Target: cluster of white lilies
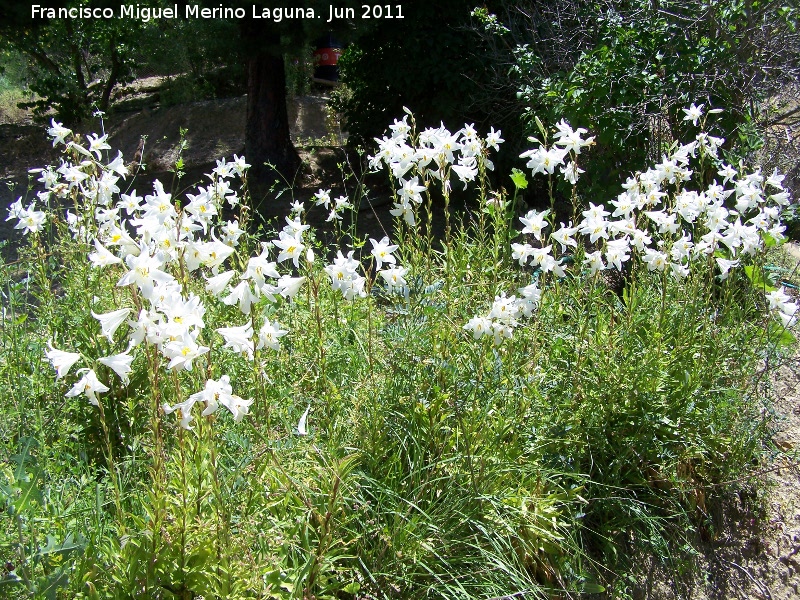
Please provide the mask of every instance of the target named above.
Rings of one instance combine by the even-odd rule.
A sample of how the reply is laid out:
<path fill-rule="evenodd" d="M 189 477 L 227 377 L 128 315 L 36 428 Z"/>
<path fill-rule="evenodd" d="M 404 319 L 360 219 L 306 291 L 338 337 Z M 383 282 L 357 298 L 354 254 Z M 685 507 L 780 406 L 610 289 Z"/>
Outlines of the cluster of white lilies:
<path fill-rule="evenodd" d="M 94 366 L 106 365 L 127 387 L 139 347 L 153 348 L 161 358 L 156 367 L 170 371 L 191 371 L 198 361 L 210 361 L 210 347 L 218 347 L 256 361 L 258 350 L 277 350 L 288 331 L 253 306 L 294 300 L 313 271 L 315 259 L 303 202 L 293 202 L 291 215 L 276 239 L 261 244 L 260 254 L 237 262 L 232 259 L 243 231 L 237 219 L 223 221 L 223 206 L 237 207 L 242 201 L 231 182 L 235 176 L 245 180 L 249 165 L 241 157 L 218 161 L 208 184 L 178 203 L 156 180 L 151 194 L 122 193 L 118 184 L 130 175 L 120 153 L 110 162 L 103 161 L 107 135 L 81 138 L 54 121 L 47 133 L 66 150 L 60 166 L 37 170 L 44 188 L 26 208 L 20 199 L 9 208 L 9 217 L 24 234 L 37 234 L 58 212 L 49 213 L 36 206 L 73 200 L 75 212 L 67 211 L 65 220 L 73 238 L 94 248 L 87 256 L 94 268 L 106 271 L 126 294 L 116 295 L 116 307 L 106 313 L 91 312 L 110 347 L 122 351 L 94 358 L 54 348 L 52 341 L 46 354 L 61 379 L 79 362 L 78 377 L 66 396 L 86 396 L 94 405 L 110 387 L 99 379 Z M 677 146 L 659 164 L 628 179 L 621 194 L 606 204 L 589 204 L 578 223 L 556 224 L 552 210 L 530 211 L 522 218 L 522 240 L 511 245 L 513 259 L 545 276 L 565 277 L 570 264 L 592 275 L 607 269 L 622 270 L 627 262 L 638 258 L 648 270 L 681 279 L 687 277 L 695 260 L 715 266 L 721 280 L 745 257 L 761 250 L 768 239 L 782 241 L 781 211 L 790 201 L 779 174 L 741 173 L 717 156 L 723 140 L 701 132 L 692 143 Z M 503 141 L 500 130 L 481 138 L 471 124 L 452 134 L 444 126 L 416 133 L 407 116 L 391 125 L 391 135 L 378 140 L 379 152 L 369 160 L 373 168 L 388 167 L 398 186 L 392 213 L 414 228 L 422 195 L 433 185 L 441 185 L 447 193 L 453 175 L 465 185 L 493 166 L 487 155 Z M 354 251 L 341 252 L 321 270 L 329 277 L 332 288 L 348 300 L 367 297 L 370 286 L 380 279 L 390 292 L 408 294 L 407 269 L 397 264 L 395 245 L 387 238 L 372 240 L 369 269 L 356 260 Z M 582 150 L 594 142 L 585 129 L 574 129 L 562 119 L 549 146 L 542 143 L 522 155 L 532 173 L 559 177 L 574 186 L 583 172 L 577 165 Z M 510 337 L 521 318 L 533 316 L 543 297 L 538 282 L 519 289 L 519 296 L 497 295 L 489 312 L 472 318 L 463 327 L 477 339 L 490 335 L 497 346 Z M 181 427 L 190 429 L 194 404 L 202 403 L 204 417 L 225 406 L 237 421 L 249 412 L 252 401 L 234 395 L 229 376 L 205 380 L 204 389 L 175 404 L 162 406 L 165 413 L 178 412 Z M 204 302 L 215 301 L 238 307 L 243 323 L 228 323 L 207 333 Z M 786 327 L 796 324 L 799 306 L 782 288 L 767 295 L 768 306 Z M 320 190 L 311 200 L 330 211 L 328 221 L 338 221 L 343 211 L 352 207 L 346 195 L 332 200 L 329 190 Z M 718 178 L 702 189 L 689 188 L 696 161 L 714 165 Z M 703 114 L 702 106 L 693 105 L 684 113 L 696 125 Z M 205 284 L 188 289 L 191 281 L 201 280 Z M 211 343 L 215 334 L 225 343 Z"/>
<path fill-rule="evenodd" d="M 208 176 L 211 183 L 188 194 L 182 207 L 156 180 L 151 194 L 122 193 L 118 184 L 129 175 L 120 153 L 111 163 L 102 163 L 102 151 L 110 149 L 105 137 L 88 136 L 88 148 L 69 130 L 54 121 L 48 131 L 55 145 L 64 144 L 65 154 L 60 167 L 35 170 L 45 189 L 24 209 L 21 198 L 10 207 L 8 219 L 16 219 L 24 234 L 40 232 L 51 213 L 36 208 L 37 202 L 50 207 L 52 198 L 74 201 L 75 211 L 67 211 L 65 220 L 74 239 L 92 246 L 87 258 L 94 268 L 107 271 L 117 287 L 129 292 L 117 297 L 117 307 L 107 312 L 91 312 L 110 347 L 125 351 L 94 358 L 58 349 L 50 342 L 46 355 L 60 378 L 67 376 L 74 365 L 84 363 L 67 397 L 84 395 L 92 404 L 99 405 L 99 395 L 111 390 L 97 375 L 96 364 L 106 365 L 127 387 L 139 346 L 153 347 L 161 358 L 157 366 L 168 371 L 191 371 L 199 360 L 209 360 L 210 347 L 216 346 L 254 361 L 256 352 L 263 349 L 280 350 L 280 339 L 289 331 L 252 308 L 263 299 L 275 304 L 281 298 L 291 301 L 303 286 L 316 258 L 306 237 L 310 226 L 303 223 L 304 204 L 296 202 L 278 238 L 261 244 L 261 253 L 248 259 L 240 271 L 231 267 L 242 232 L 237 219 L 222 221 L 223 205 L 234 208 L 242 201 L 230 182 L 235 177 L 244 178 L 249 165 L 237 155 L 232 162 L 221 160 Z M 162 406 L 166 414 L 178 411 L 181 426 L 190 430 L 194 404 L 202 403 L 204 417 L 225 406 L 238 422 L 248 413 L 252 402 L 234 394 L 228 374 L 206 380 L 204 389 L 173 405 Z M 333 288 L 349 299 L 366 296 L 367 272 L 350 252 L 324 267 Z M 374 272 L 382 278 L 389 290 L 404 291 L 406 268 L 399 266 L 393 253 L 398 249 L 386 238 L 371 241 Z M 243 322 L 216 327 L 210 335 L 206 330 L 204 302 L 216 300 L 239 309 Z M 333 204 L 331 221 L 349 204 L 344 196 Z M 313 197 L 317 204 L 330 203 L 329 192 L 321 190 Z M 190 281 L 205 281 L 203 289 L 190 289 Z M 225 343 L 212 344 L 213 333 Z"/>
<path fill-rule="evenodd" d="M 487 157 L 487 148 L 497 150 L 503 141 L 500 131 L 491 130 L 485 138 L 480 137 L 473 125 L 467 125 L 453 134 L 443 126 L 426 129 L 412 140 L 413 128 L 409 123 L 407 114 L 401 121 L 396 120 L 390 127 L 391 135 L 376 140 L 379 151 L 369 159 L 371 168 L 378 169 L 385 165 L 397 181 L 397 195 L 391 214 L 397 217 L 402 217 L 409 226 L 415 227 L 417 210 L 423 201 L 422 194 L 435 179 L 450 190 L 450 179 L 453 174 L 466 187 L 468 183 L 475 180 L 484 169 L 493 170 L 493 164 Z"/>
<path fill-rule="evenodd" d="M 542 273 L 564 278 L 577 253 L 583 260 L 581 265 L 590 275 L 609 269 L 621 270 L 634 256 L 643 262 L 649 271 L 667 273 L 678 279 L 688 277 L 692 261 L 715 261 L 719 279 L 725 279 L 732 268 L 740 265 L 741 258 L 759 252 L 768 238 L 778 243 L 784 239 L 780 215 L 791 200 L 777 171 L 767 178 L 758 171 L 743 174 L 720 158 L 719 149 L 725 140 L 701 131 L 691 143 L 678 145 L 659 164 L 628 179 L 618 197 L 605 203 L 590 203 L 578 223 L 557 224 L 552 210 L 530 211 L 521 218 L 523 239 L 511 245 L 513 259 Z M 447 186 L 452 172 L 466 184 L 478 175 L 479 167 L 492 168 L 485 151 L 504 141 L 494 129 L 482 140 L 469 124 L 454 134 L 443 128 L 427 129 L 416 136 L 405 118 L 391 126 L 392 135 L 378 140 L 379 151 L 372 159 L 373 168 L 385 163 L 398 182 L 398 198 L 393 213 L 414 225 L 414 207 L 422 202 L 420 194 L 437 179 Z M 550 145 L 530 137 L 538 146 L 521 154 L 533 175 L 559 176 L 574 187 L 584 171 L 578 167 L 581 151 L 595 142 L 584 128 L 575 129 L 562 119 L 556 126 Z M 520 289 L 520 297 L 499 295 L 488 313 L 474 317 L 463 327 L 477 338 L 492 336 L 497 345 L 511 336 L 519 318 L 531 315 L 542 294 L 535 285 Z M 770 292 L 769 305 L 784 325 L 791 326 L 797 321 L 797 306 L 784 291 Z M 694 162 L 714 165 L 718 177 L 703 189 L 690 189 Z M 697 126 L 704 114 L 703 105 L 692 105 L 684 111 L 686 120 Z"/>

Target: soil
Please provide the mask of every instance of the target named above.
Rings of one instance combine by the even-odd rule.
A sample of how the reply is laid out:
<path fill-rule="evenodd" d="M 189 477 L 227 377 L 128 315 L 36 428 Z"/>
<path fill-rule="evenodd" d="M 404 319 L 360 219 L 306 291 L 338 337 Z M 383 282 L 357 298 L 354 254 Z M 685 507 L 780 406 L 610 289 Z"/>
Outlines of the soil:
<path fill-rule="evenodd" d="M 778 427 L 774 435 L 774 454 L 753 487 L 761 496 L 730 498 L 718 518 L 718 535 L 698 548 L 700 569 L 683 574 L 668 573 L 654 566 L 638 585 L 633 597 L 643 600 L 697 599 L 702 600 L 787 600 L 800 597 L 800 421 L 800 353 L 790 356 L 773 372 L 772 388 Z M 200 182 L 213 167 L 215 159 L 243 154 L 245 98 L 231 98 L 170 107 L 154 108 L 111 116 L 104 124 L 114 153 L 118 147 L 128 162 L 139 152 L 148 169 L 138 175 L 134 185 L 140 194 L 146 194 L 156 176 L 166 183 L 175 181 L 170 169 L 176 159 L 181 127 L 187 130 L 188 149 L 183 154 L 187 176 L 181 182 Z M 297 99 L 290 110 L 294 124 L 291 132 L 295 141 L 308 144 L 300 149 L 306 167 L 290 193 L 295 199 L 308 200 L 319 188 L 331 189 L 333 198 L 347 190 L 337 165 L 349 164 L 358 170 L 359 159 L 339 145 L 311 145 L 316 140 L 343 141 L 341 130 L 327 135 L 322 98 Z M 58 154 L 47 138 L 44 126 L 24 123 L 0 124 L 0 206 L 5 206 L 26 193 L 29 168 L 58 163 Z M 370 193 L 358 214 L 358 231 L 376 238 L 391 233 L 390 192 L 376 180 L 370 182 Z M 289 194 L 276 199 L 273 194 L 259 198 L 264 216 L 281 219 L 288 213 Z M 0 212 L 0 241 L 10 242 L 3 250 L 5 260 L 14 260 L 14 243 L 20 238 L 11 223 L 4 221 L 4 211 Z M 321 208 L 308 213 L 313 226 L 331 232 Z M 101 123 L 89 123 L 83 131 L 102 132 Z M 795 260 L 800 264 L 800 247 L 787 245 Z"/>

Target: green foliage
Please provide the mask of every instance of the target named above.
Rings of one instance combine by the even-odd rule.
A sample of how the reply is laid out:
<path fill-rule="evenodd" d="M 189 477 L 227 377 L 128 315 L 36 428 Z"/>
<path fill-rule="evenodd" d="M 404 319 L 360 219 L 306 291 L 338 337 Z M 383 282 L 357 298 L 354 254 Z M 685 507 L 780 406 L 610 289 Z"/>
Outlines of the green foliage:
<path fill-rule="evenodd" d="M 140 35 L 140 43 L 136 51 L 136 75 L 142 77 L 155 75 L 170 77 L 160 95 L 160 101 L 168 105 L 213 98 L 233 96 L 246 93 L 244 66 L 238 43 L 239 29 L 235 22 L 222 19 L 177 19 L 146 26 Z"/>
<path fill-rule="evenodd" d="M 220 19 L 184 19 L 145 22 L 134 18 L 50 19 L 32 20 L 27 15 L 0 26 L 0 49 L 27 58 L 27 67 L 25 77 L 28 87 L 38 97 L 23 104 L 41 118 L 51 114 L 68 123 L 75 123 L 99 110 L 107 111 L 111 104 L 113 88 L 118 84 L 130 83 L 137 76 L 165 75 L 177 77 L 164 91 L 162 101 L 169 104 L 243 93 L 244 73 L 240 58 L 237 23 Z M 155 0 L 136 4 L 142 8 L 163 8 L 164 2 Z M 69 8 L 85 8 L 89 4 L 84 0 L 73 0 L 64 4 Z"/>
<path fill-rule="evenodd" d="M 311 90 L 311 82 L 314 72 L 313 48 L 307 44 L 303 44 L 293 52 L 285 54 L 285 63 L 288 95 L 297 97 L 307 95 Z"/>
<path fill-rule="evenodd" d="M 38 98 L 23 105 L 34 109 L 35 114 L 43 116 L 54 110 L 58 117 L 70 123 L 91 115 L 94 110 L 107 110 L 114 85 L 131 81 L 133 77 L 134 51 L 140 42 L 139 37 L 144 26 L 140 21 L 113 19 L 57 19 L 39 22 L 24 19 L 5 23 L 0 31 L 0 43 L 4 49 L 24 54 L 28 59 L 28 87 Z M 78 0 L 66 4 L 72 8 L 88 6 L 88 2 Z"/>
<path fill-rule="evenodd" d="M 17 52 L 8 49 L 4 50 L 0 49 L 0 123 L 19 123 L 26 117 L 24 110 L 19 108 L 19 104 L 30 98 L 25 89 L 25 82 L 27 71 L 25 58 Z"/>
<path fill-rule="evenodd" d="M 730 160 L 735 165 L 742 156 L 753 161 L 766 125 L 759 121 L 759 110 L 790 82 L 800 64 L 797 41 L 797 10 L 792 8 L 776 10 L 775 3 L 725 1 L 706 3 L 672 0 L 664 2 L 570 2 L 558 9 L 558 3 L 506 3 L 501 19 L 485 10 L 474 13 L 481 28 L 498 41 L 494 61 L 499 65 L 511 64 L 507 73 L 515 81 L 530 132 L 535 133 L 533 117 L 537 115 L 552 123 L 563 117 L 575 126 L 587 127 L 597 135 L 597 145 L 592 153 L 586 176 L 591 182 L 590 193 L 607 194 L 632 171 L 658 159 L 672 141 L 686 135 L 687 129 L 681 110 L 691 102 L 704 103 L 706 107 L 725 107 L 725 115 L 715 123 L 714 134 L 728 139 L 727 150 L 736 145 L 738 154 Z"/>
<path fill-rule="evenodd" d="M 26 60 L 22 55 L 15 51 L 6 49 L 0 52 L 0 92 L 4 92 L 12 89 L 17 89 L 23 87 L 26 77 Z"/>
<path fill-rule="evenodd" d="M 479 40 L 464 28 L 475 3 L 462 0 L 448 0 L 431 4 L 408 3 L 403 5 L 403 20 L 379 20 L 373 30 L 366 32 L 347 48 L 339 61 L 340 75 L 352 94 L 336 107 L 345 117 L 350 138 L 356 143 L 365 144 L 383 132 L 385 125 L 406 106 L 413 110 L 420 124 L 424 126 L 438 126 L 440 122 L 474 120 L 488 124 L 487 111 L 473 106 L 471 100 L 480 84 L 488 79 L 487 61 L 478 44 Z"/>
<path fill-rule="evenodd" d="M 743 329 L 729 328 L 728 323 L 751 323 L 746 306 L 754 306 L 750 291 L 739 294 L 728 288 L 721 299 L 708 278 L 698 277 L 685 286 L 679 286 L 637 273 L 636 284 L 627 288 L 623 303 L 615 295 L 592 288 L 566 300 L 543 326 L 550 333 L 537 362 L 545 373 L 560 372 L 560 378 L 547 385 L 548 404 L 557 408 L 538 416 L 533 425 L 548 443 L 540 445 L 546 465 L 582 474 L 586 497 L 594 499 L 584 522 L 590 542 L 616 555 L 616 545 L 628 536 L 635 546 L 646 546 L 656 556 L 670 556 L 664 540 L 690 539 L 694 529 L 707 530 L 710 526 L 711 482 L 733 477 L 738 470 L 747 471 L 768 423 L 753 389 L 736 380 L 740 368 L 754 369 L 761 353 L 744 351 L 749 341 L 768 335 L 756 320 Z M 709 322 L 708 314 L 725 306 L 725 321 Z M 575 322 L 584 319 L 583 310 L 596 315 L 575 334 Z M 730 459 L 739 466 L 728 472 Z M 662 294 L 671 299 L 662 305 Z"/>
<path fill-rule="evenodd" d="M 174 19 L 160 22 L 153 26 L 146 27 L 140 34 L 141 44 L 137 51 L 137 57 L 143 71 L 155 75 L 174 75 L 180 73 L 187 73 L 195 77 L 201 77 L 225 65 L 232 67 L 238 62 L 237 46 L 235 42 L 238 35 L 237 23 L 222 19 Z"/>
<path fill-rule="evenodd" d="M 520 170 L 516 168 L 512 170 L 511 178 L 514 185 L 517 190 L 525 190 L 528 186 L 528 182 L 527 178 L 524 173 Z"/>
<path fill-rule="evenodd" d="M 172 106 L 194 102 L 215 97 L 213 85 L 203 79 L 196 79 L 189 75 L 180 75 L 173 78 L 168 78 L 163 85 L 159 92 L 159 101 L 164 106 Z"/>

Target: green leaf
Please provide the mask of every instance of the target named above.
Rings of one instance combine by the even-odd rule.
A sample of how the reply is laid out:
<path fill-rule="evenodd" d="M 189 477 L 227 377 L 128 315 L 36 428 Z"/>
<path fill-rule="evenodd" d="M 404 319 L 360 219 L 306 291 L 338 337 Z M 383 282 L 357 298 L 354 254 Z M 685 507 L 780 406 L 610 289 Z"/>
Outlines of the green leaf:
<path fill-rule="evenodd" d="M 516 168 L 513 167 L 511 177 L 512 181 L 517 189 L 526 189 L 528 186 L 528 181 L 526 176 L 524 172 Z"/>
<path fill-rule="evenodd" d="M 770 336 L 773 338 L 776 345 L 785 348 L 791 348 L 796 342 L 795 336 L 787 329 L 778 323 L 773 321 L 769 326 L 770 332 Z"/>
<path fill-rule="evenodd" d="M 534 118 L 538 129 L 542 135 L 545 140 L 547 137 L 547 133 L 541 121 L 538 117 L 539 116 L 535 116 Z"/>
<path fill-rule="evenodd" d="M 349 594 L 355 594 L 359 591 L 361 587 L 359 583 L 354 581 L 343 587 L 342 591 Z"/>
<path fill-rule="evenodd" d="M 766 247 L 768 248 L 776 246 L 778 242 L 775 237 L 774 237 L 768 233 L 762 233 L 762 238 Z"/>
<path fill-rule="evenodd" d="M 777 288 L 764 278 L 761 270 L 752 265 L 744 266 L 745 273 L 753 286 L 757 288 L 762 289 L 765 293 L 775 291 L 779 288 Z"/>
<path fill-rule="evenodd" d="M 41 504 L 43 500 L 42 495 L 35 483 L 35 478 L 32 478 L 27 481 L 18 481 L 17 483 L 19 491 L 19 495 L 13 504 L 16 515 L 17 514 L 23 513 L 31 501 L 34 501 Z"/>
<path fill-rule="evenodd" d="M 5 585 L 24 585 L 24 581 L 13 571 L 11 571 L 4 577 L 0 579 L 0 586 Z"/>
<path fill-rule="evenodd" d="M 82 550 L 85 546 L 85 540 L 80 536 L 76 541 L 71 534 L 68 534 L 62 543 L 58 544 L 54 536 L 47 534 L 47 544 L 44 548 L 40 548 L 36 555 L 41 558 L 51 554 L 62 555 L 66 556 L 76 550 Z"/>
<path fill-rule="evenodd" d="M 63 565 L 61 568 L 49 574 L 38 581 L 40 587 L 37 590 L 37 597 L 44 598 L 48 600 L 57 600 L 57 592 L 68 585 L 69 581 L 69 565 Z"/>

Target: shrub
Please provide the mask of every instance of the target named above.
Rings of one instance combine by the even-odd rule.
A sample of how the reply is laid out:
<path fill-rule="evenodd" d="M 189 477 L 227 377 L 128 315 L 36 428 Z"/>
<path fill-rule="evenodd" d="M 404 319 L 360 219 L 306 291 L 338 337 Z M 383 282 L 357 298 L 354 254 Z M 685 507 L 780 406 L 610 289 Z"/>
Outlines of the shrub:
<path fill-rule="evenodd" d="M 496 15 L 485 8 L 474 9 L 473 16 L 489 48 L 497 76 L 493 86 L 486 86 L 485 103 L 498 103 L 511 88 L 519 98 L 507 108 L 523 115 L 530 131 L 536 133 L 534 116 L 552 122 L 564 117 L 574 126 L 585 126 L 597 132 L 597 144 L 587 168 L 587 182 L 598 196 L 611 194 L 631 170 L 641 170 L 658 160 L 668 145 L 688 135 L 681 108 L 696 100 L 727 109 L 713 124 L 715 134 L 728 139 L 724 151 L 735 150 L 752 162 L 763 138 L 777 124 L 792 125 L 794 105 L 780 105 L 786 89 L 793 89 L 800 65 L 796 8 L 766 3 L 720 1 L 707 3 L 687 2 L 683 0 L 621 2 L 614 0 L 599 3 L 574 0 L 567 2 L 501 2 Z M 730 163 L 738 162 L 738 157 L 729 156 Z M 783 152 L 792 145 L 784 141 Z M 779 138 L 787 138 L 782 127 Z"/>

